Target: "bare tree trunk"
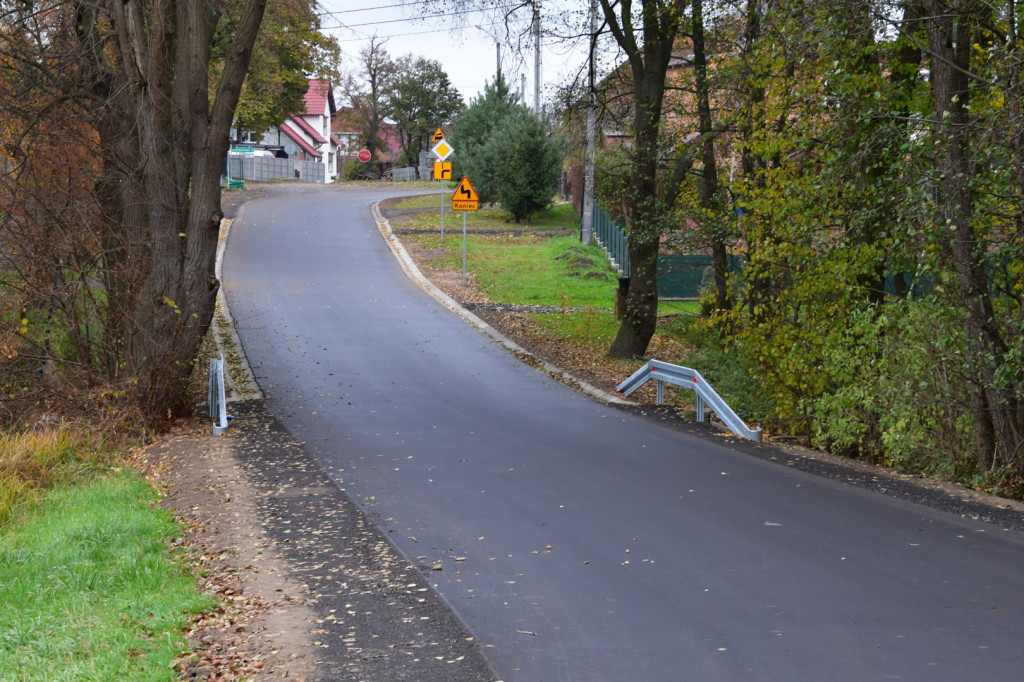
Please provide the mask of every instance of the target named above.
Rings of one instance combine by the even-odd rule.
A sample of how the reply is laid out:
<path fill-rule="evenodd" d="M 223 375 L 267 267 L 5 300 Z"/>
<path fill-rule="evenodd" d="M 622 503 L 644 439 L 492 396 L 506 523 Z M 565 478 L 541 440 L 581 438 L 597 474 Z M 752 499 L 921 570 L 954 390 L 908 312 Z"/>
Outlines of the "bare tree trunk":
<path fill-rule="evenodd" d="M 1024 111 L 1021 104 L 1024 98 L 1021 68 L 1022 58 L 1019 41 L 1019 27 L 1017 23 L 1017 3 L 1013 0 L 1009 0 L 1006 10 L 1007 20 L 1007 50 L 1010 64 L 1007 79 L 1006 94 L 1008 92 L 1011 130 L 1011 144 L 1018 183 L 1017 192 L 1017 226 L 1020 240 L 1024 244 Z"/>
<path fill-rule="evenodd" d="M 87 68 L 95 83 L 91 110 L 104 158 L 105 173 L 96 187 L 108 212 L 104 246 L 108 303 L 106 351 L 108 370 L 113 378 L 131 379 L 149 418 L 163 419 L 189 412 L 185 387 L 201 340 L 211 321 L 218 283 L 213 273 L 220 220 L 220 173 L 228 146 L 228 131 L 267 0 L 252 0 L 243 7 L 212 103 L 208 92 L 210 49 L 222 8 L 216 3 L 184 3 L 162 0 L 147 4 L 108 0 L 98 3 L 76 2 L 77 35 L 83 51 L 92 57 Z"/>
<path fill-rule="evenodd" d="M 927 32 L 933 57 L 931 66 L 936 135 L 941 147 L 937 167 L 939 181 L 935 196 L 939 209 L 937 229 L 941 230 L 943 247 L 955 272 L 976 368 L 971 392 L 976 444 L 980 466 L 986 470 L 1000 464 L 1021 468 L 1020 434 L 1017 422 L 1018 399 L 1010 389 L 999 389 L 995 370 L 1007 353 L 1007 347 L 999 328 L 982 259 L 988 245 L 973 232 L 974 198 L 969 183 L 971 172 L 970 146 L 969 71 L 972 45 L 970 4 L 928 0 Z"/>
<path fill-rule="evenodd" d="M 635 180 L 635 190 L 628 204 L 627 215 L 629 233 L 630 281 L 625 314 L 618 332 L 609 350 L 611 357 L 627 358 L 644 355 L 656 329 L 658 300 L 657 281 L 657 257 L 669 207 L 666 197 L 675 197 L 677 174 L 673 174 L 671 183 L 664 183 L 660 173 L 661 156 L 660 131 L 666 73 L 686 3 L 682 0 L 673 0 L 664 4 L 645 0 L 642 4 L 643 39 L 641 44 L 634 29 L 631 3 L 613 3 L 609 0 L 600 0 L 609 30 L 628 56 L 633 85 L 633 133 L 635 137 L 631 166 Z M 621 18 L 615 15 L 617 7 L 622 13 Z"/>
<path fill-rule="evenodd" d="M 719 184 L 710 100 L 710 94 L 704 24 L 703 0 L 693 0 L 693 33 L 694 67 L 698 114 L 698 131 L 701 137 L 702 174 L 699 190 L 700 203 L 707 214 L 720 213 Z M 716 309 L 727 310 L 732 306 L 728 285 L 728 241 L 721 221 L 717 221 L 710 238 L 714 267 L 714 278 L 716 289 Z"/>
<path fill-rule="evenodd" d="M 741 165 L 743 176 L 757 187 L 763 188 L 764 182 L 761 172 L 767 165 L 765 160 L 753 152 L 751 148 L 760 128 L 764 126 L 762 109 L 765 99 L 764 74 L 748 69 L 743 78 L 743 102 L 739 128 L 741 143 Z M 741 49 L 745 54 L 745 61 L 749 64 L 754 61 L 755 50 L 762 37 L 762 23 L 766 10 L 762 0 L 748 0 L 746 8 L 746 15 Z M 751 267 L 748 271 L 746 294 L 749 313 L 754 320 L 760 320 L 763 302 L 770 296 L 771 286 L 769 279 L 759 272 L 760 267 Z M 759 249 L 757 238 L 760 230 L 748 229 L 745 235 L 748 260 L 753 261 Z M 758 221 L 758 216 L 751 216 L 746 219 L 751 228 Z"/>

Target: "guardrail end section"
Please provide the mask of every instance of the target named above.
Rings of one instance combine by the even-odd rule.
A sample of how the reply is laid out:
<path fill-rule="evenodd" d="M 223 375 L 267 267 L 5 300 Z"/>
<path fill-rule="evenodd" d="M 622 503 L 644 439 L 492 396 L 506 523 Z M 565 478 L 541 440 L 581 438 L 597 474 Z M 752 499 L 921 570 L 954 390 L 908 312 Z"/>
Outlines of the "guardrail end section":
<path fill-rule="evenodd" d="M 703 406 L 698 405 L 698 417 L 702 416 L 709 409 L 717 414 L 730 430 L 740 436 L 756 442 L 762 442 L 762 431 L 760 427 L 751 430 L 744 422 L 696 370 L 655 360 L 650 360 L 618 386 L 617 390 L 626 397 L 651 380 L 673 384 L 694 390 L 698 396 L 698 403 L 703 402 Z"/>
<path fill-rule="evenodd" d="M 224 360 L 222 354 L 217 358 L 212 358 L 210 362 L 210 373 L 208 381 L 208 393 L 210 417 L 213 423 L 213 435 L 220 435 L 226 432 L 228 427 L 228 418 L 226 410 L 226 392 L 224 378 Z"/>

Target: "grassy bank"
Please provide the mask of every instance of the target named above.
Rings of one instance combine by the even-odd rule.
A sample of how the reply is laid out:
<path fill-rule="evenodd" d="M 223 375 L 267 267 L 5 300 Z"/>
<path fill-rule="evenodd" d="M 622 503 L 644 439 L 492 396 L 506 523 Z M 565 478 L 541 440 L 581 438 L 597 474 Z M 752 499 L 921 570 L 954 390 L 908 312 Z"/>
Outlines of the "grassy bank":
<path fill-rule="evenodd" d="M 579 223 L 571 206 L 562 203 L 536 216 L 528 223 L 512 223 L 501 209 L 485 209 L 467 213 L 467 267 L 477 288 L 490 302 L 544 306 L 550 310 L 522 313 L 514 326 L 522 341 L 554 363 L 611 389 L 641 365 L 643 360 L 615 360 L 606 356 L 620 325 L 613 312 L 619 279 L 600 245 L 583 246 L 579 240 Z M 660 301 L 659 308 L 660 323 L 647 353 L 652 357 L 716 372 L 717 360 L 702 368 L 701 354 L 695 352 L 691 330 L 700 310 L 697 301 Z M 461 212 L 447 218 L 444 243 L 439 238 L 439 210 L 426 210 L 400 222 L 401 239 L 416 242 L 421 252 L 431 254 L 428 267 L 451 270 L 462 270 Z M 686 391 L 669 391 L 668 402 L 685 407 L 692 406 L 692 395 Z M 397 204 L 395 208 L 424 208 L 418 198 Z"/>
<path fill-rule="evenodd" d="M 212 598 L 197 591 L 194 578 L 185 568 L 183 558 L 172 553 L 170 541 L 181 529 L 169 513 L 156 505 L 157 493 L 137 472 L 118 466 L 116 457 L 96 435 L 61 426 L 46 431 L 4 435 L 0 440 L 0 497 L 3 501 L 3 520 L 0 544 L 0 680 L 174 680 L 171 664 L 184 648 L 184 630 L 193 613 L 213 607 Z"/>

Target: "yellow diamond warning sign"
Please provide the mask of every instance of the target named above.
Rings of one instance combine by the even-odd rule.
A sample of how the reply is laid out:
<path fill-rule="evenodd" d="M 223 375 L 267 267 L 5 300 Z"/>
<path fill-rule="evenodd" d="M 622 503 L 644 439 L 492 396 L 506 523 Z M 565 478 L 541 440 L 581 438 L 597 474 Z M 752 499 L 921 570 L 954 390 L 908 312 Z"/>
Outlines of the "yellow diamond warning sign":
<path fill-rule="evenodd" d="M 479 196 L 467 177 L 463 177 L 452 196 L 452 210 L 460 210 L 464 211 L 471 210 L 478 210 Z"/>
<path fill-rule="evenodd" d="M 454 151 L 450 144 L 442 138 L 431 150 L 437 158 L 437 161 L 442 162 L 446 160 Z"/>

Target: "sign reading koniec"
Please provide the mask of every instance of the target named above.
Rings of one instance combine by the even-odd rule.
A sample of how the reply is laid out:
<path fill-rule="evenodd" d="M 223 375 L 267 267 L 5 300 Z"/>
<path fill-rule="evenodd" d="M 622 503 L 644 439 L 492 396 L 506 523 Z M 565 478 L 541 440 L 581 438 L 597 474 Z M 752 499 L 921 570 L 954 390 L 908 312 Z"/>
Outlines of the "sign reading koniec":
<path fill-rule="evenodd" d="M 452 196 L 452 210 L 471 211 L 478 210 L 478 205 L 479 199 L 478 195 L 467 177 L 463 177 Z"/>

